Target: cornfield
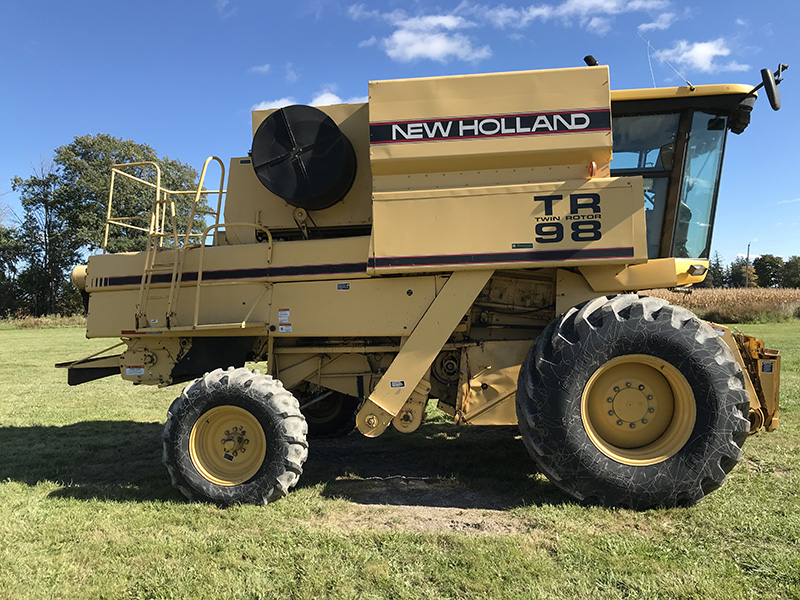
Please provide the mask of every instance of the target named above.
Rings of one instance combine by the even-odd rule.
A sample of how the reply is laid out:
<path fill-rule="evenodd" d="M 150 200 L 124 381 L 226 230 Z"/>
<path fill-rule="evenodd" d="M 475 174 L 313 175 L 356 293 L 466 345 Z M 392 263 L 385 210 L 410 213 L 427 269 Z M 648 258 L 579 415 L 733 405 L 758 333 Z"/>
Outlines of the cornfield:
<path fill-rule="evenodd" d="M 691 288 L 687 293 L 662 289 L 645 291 L 644 294 L 660 297 L 672 303 L 688 308 L 704 319 L 721 323 L 746 323 L 781 322 L 800 317 L 800 289 L 792 288 Z"/>

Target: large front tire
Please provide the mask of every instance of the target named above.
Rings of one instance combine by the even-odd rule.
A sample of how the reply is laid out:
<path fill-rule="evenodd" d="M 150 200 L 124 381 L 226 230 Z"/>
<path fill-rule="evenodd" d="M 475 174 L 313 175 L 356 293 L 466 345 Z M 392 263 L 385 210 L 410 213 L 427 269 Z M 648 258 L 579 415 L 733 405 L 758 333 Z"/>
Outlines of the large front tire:
<path fill-rule="evenodd" d="M 575 498 L 610 506 L 625 506 L 638 509 L 694 504 L 723 483 L 726 475 L 737 462 L 749 430 L 748 412 L 749 402 L 738 363 L 713 329 L 690 312 L 657 298 L 628 295 L 598 298 L 572 309 L 549 324 L 530 351 L 521 369 L 517 394 L 517 413 L 523 440 L 542 472 L 558 487 Z"/>
<path fill-rule="evenodd" d="M 190 498 L 227 505 L 240 503 L 265 504 L 283 497 L 296 485 L 308 454 L 307 427 L 296 399 L 274 378 L 247 369 L 231 367 L 227 370 L 218 369 L 188 385 L 170 407 L 163 433 L 163 460 L 170 474 L 173 485 Z"/>

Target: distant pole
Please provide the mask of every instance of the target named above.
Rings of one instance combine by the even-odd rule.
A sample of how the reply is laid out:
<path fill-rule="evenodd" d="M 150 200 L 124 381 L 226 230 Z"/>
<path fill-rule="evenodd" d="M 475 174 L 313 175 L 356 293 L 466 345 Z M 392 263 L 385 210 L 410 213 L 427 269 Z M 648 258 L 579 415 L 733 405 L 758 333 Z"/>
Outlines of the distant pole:
<path fill-rule="evenodd" d="M 746 266 L 745 272 L 746 278 L 746 283 L 745 287 L 749 289 L 749 261 L 750 247 L 751 243 L 748 243 L 747 249 Z"/>

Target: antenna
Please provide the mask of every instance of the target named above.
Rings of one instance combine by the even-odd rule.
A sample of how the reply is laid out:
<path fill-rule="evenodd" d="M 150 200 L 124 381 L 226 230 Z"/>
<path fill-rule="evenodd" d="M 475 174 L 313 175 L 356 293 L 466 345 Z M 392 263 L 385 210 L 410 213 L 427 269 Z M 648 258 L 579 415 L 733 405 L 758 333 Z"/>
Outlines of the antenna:
<path fill-rule="evenodd" d="M 687 79 L 654 47 L 652 45 L 641 33 L 637 31 L 637 33 L 641 39 L 647 43 L 649 49 L 652 49 L 660 59 L 666 63 L 687 85 L 692 92 L 696 89 L 694 85 Z M 651 77 L 653 73 L 652 68 L 652 64 L 650 62 Z M 655 86 L 655 80 L 653 75 L 654 88 Z M 648 60 L 650 60 L 650 56 L 648 51 Z"/>

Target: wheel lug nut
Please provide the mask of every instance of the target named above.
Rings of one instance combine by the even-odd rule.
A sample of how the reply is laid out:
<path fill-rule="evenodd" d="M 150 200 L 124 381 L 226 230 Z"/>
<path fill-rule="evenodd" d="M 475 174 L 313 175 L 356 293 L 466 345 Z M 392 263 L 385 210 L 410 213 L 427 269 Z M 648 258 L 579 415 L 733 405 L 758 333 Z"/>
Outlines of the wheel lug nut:
<path fill-rule="evenodd" d="M 653 400 L 653 396 L 651 395 L 647 395 L 647 399 L 649 400 Z"/>
<path fill-rule="evenodd" d="M 608 411 L 608 414 L 612 416 L 614 415 L 614 411 L 613 409 Z"/>
<path fill-rule="evenodd" d="M 642 418 L 641 420 L 642 424 L 646 424 L 647 423 L 647 419 L 646 418 Z"/>
<path fill-rule="evenodd" d="M 613 398 L 609 397 L 608 396 L 607 401 L 608 403 L 612 403 L 613 402 Z"/>
<path fill-rule="evenodd" d="M 616 422 L 618 426 L 619 426 L 623 425 L 623 421 L 620 419 L 621 420 L 617 420 L 617 422 Z"/>
<path fill-rule="evenodd" d="M 645 389 L 645 386 L 641 384 L 638 387 L 639 390 L 641 391 Z"/>
<path fill-rule="evenodd" d="M 648 410 L 648 412 L 652 413 L 656 410 L 653 407 L 649 407 Z"/>
<path fill-rule="evenodd" d="M 626 382 L 626 387 L 632 387 L 632 383 L 630 382 Z"/>
<path fill-rule="evenodd" d="M 615 386 L 614 389 L 615 392 L 619 392 L 620 390 L 621 389 L 617 386 Z"/>
<path fill-rule="evenodd" d="M 630 428 L 633 428 L 631 429 L 635 428 L 636 424 L 635 426 L 635 423 L 630 423 Z"/>

